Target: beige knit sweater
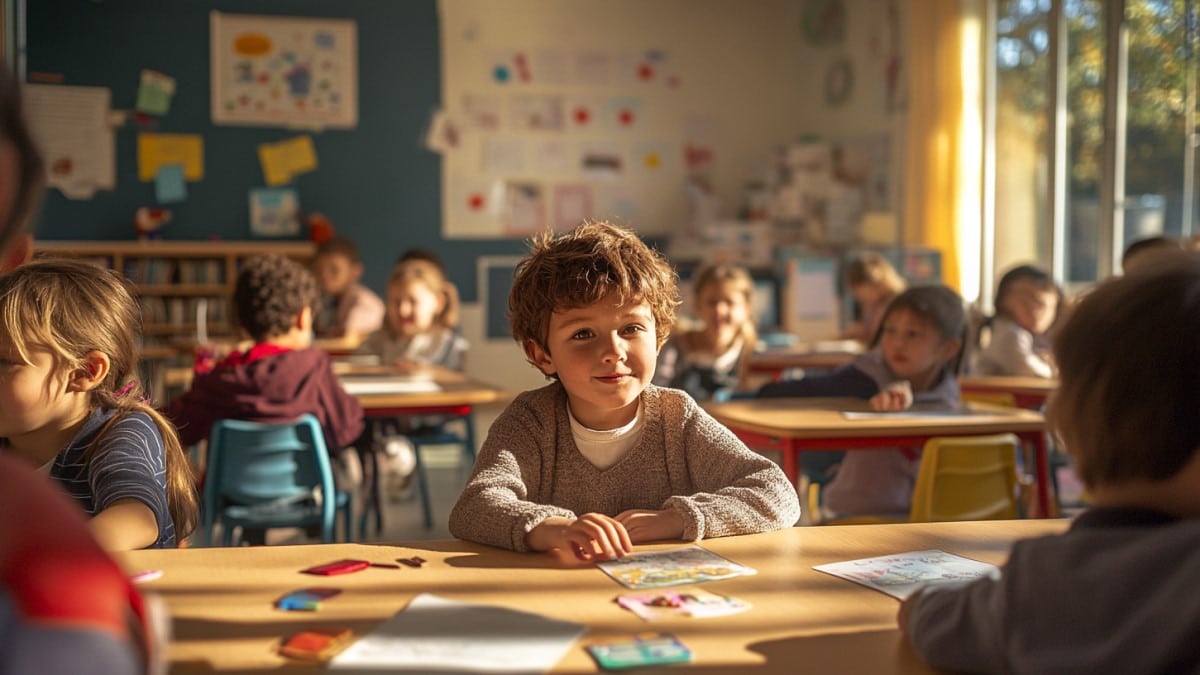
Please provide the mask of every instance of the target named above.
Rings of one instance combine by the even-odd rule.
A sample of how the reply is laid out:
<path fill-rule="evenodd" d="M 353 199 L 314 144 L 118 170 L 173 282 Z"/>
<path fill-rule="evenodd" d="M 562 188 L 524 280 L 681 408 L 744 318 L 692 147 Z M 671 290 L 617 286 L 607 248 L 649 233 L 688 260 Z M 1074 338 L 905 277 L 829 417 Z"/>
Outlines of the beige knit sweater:
<path fill-rule="evenodd" d="M 449 530 L 458 538 L 526 552 L 525 535 L 544 520 L 552 516 L 575 517 L 592 511 L 614 516 L 626 510 L 675 508 L 684 516 L 684 540 L 754 533 L 792 526 L 801 514 L 797 493 L 777 465 L 749 449 L 682 391 L 650 385 L 642 393 L 646 422 L 640 438 L 618 463 L 601 472 L 576 449 L 570 427 L 565 389 L 558 382 L 521 394 L 492 424 L 469 481 L 450 515 Z"/>

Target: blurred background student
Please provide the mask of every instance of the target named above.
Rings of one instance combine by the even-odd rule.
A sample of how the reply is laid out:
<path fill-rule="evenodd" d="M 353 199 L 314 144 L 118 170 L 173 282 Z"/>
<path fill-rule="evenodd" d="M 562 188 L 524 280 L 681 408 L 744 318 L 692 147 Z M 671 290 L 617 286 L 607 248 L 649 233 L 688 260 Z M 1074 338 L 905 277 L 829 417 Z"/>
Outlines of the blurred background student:
<path fill-rule="evenodd" d="M 875 252 L 863 252 L 846 269 L 846 284 L 855 301 L 858 313 L 858 319 L 849 325 L 844 334 L 844 338 L 857 340 L 866 345 L 873 341 L 879 328 L 880 322 L 889 302 L 906 288 L 906 282 L 889 261 L 882 254 Z"/>
<path fill-rule="evenodd" d="M 1063 306 L 1063 293 L 1048 272 L 1032 265 L 1020 265 L 1009 270 L 1002 276 L 998 284 L 995 299 L 995 314 L 986 320 L 978 338 L 982 345 L 974 355 L 970 369 L 973 374 L 984 375 L 1054 377 L 1056 370 L 1051 350 L 1051 336 Z"/>
<path fill-rule="evenodd" d="M 751 276 L 743 267 L 730 264 L 714 264 L 701 269 L 696 276 L 694 291 L 697 315 L 703 325 L 699 328 L 672 336 L 659 352 L 653 384 L 684 390 L 697 400 L 726 399 L 735 391 L 745 389 L 748 358 L 757 343 L 756 323 L 752 307 L 753 283 Z"/>
<path fill-rule="evenodd" d="M 322 296 L 314 318 L 314 334 L 330 347 L 353 349 L 367 336 L 382 326 L 385 313 L 384 303 L 380 297 L 360 282 L 364 270 L 357 245 L 346 238 L 334 237 L 319 245 L 313 263 L 313 272 L 318 282 Z"/>

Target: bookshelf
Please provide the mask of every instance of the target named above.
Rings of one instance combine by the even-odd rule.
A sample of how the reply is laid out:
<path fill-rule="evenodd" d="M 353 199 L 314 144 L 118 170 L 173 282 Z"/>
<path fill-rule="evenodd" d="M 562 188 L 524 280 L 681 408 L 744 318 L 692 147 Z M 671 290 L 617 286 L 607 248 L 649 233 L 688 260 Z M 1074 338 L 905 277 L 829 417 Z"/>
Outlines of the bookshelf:
<path fill-rule="evenodd" d="M 190 356 L 196 335 L 198 310 L 207 316 L 206 326 L 208 336 L 213 339 L 234 338 L 231 298 L 240 262 L 257 254 L 282 254 L 307 264 L 315 254 L 315 245 L 310 242 L 288 241 L 37 241 L 35 255 L 80 258 L 120 271 L 135 285 L 142 308 L 144 342 L 142 355 L 144 359 L 165 359 L 179 355 Z"/>

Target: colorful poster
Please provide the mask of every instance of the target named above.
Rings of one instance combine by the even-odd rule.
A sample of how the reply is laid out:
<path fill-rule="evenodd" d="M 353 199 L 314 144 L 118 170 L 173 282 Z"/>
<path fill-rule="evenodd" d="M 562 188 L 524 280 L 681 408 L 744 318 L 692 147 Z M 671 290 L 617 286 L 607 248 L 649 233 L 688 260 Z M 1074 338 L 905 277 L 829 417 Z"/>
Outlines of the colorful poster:
<path fill-rule="evenodd" d="M 109 122 L 111 93 L 108 88 L 53 85 L 25 84 L 23 90 L 27 115 L 31 131 L 43 154 L 47 177 L 47 186 L 59 189 L 68 199 L 90 199 L 97 189 L 113 189 L 115 185 L 115 146 L 113 129 Z"/>
<path fill-rule="evenodd" d="M 351 20 L 229 14 L 211 12 L 211 113 L 214 124 L 351 128 L 357 125 L 357 64 L 356 23 Z"/>
<path fill-rule="evenodd" d="M 564 109 L 563 96 L 540 96 L 522 95 L 513 97 L 510 101 L 510 118 L 513 130 L 518 132 L 537 131 L 562 131 L 564 127 Z"/>

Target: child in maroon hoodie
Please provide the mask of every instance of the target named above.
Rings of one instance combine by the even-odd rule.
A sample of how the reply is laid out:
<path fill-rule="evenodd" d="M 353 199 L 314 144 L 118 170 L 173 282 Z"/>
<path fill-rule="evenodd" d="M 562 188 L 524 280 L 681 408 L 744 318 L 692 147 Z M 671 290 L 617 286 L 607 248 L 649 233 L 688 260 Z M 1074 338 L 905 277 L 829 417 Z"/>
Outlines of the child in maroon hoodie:
<path fill-rule="evenodd" d="M 311 412 L 320 422 L 341 489 L 353 489 L 361 479 L 357 456 L 351 446 L 363 430 L 363 412 L 357 400 L 345 392 L 331 368 L 329 355 L 312 345 L 313 308 L 319 296 L 315 279 L 305 267 L 281 255 L 265 255 L 247 259 L 238 273 L 234 294 L 234 311 L 239 327 L 255 341 L 247 351 L 230 353 L 210 372 L 196 375 L 190 390 L 171 402 L 165 414 L 177 425 L 181 442 L 188 446 L 208 438 L 214 420 L 226 418 L 266 422 L 287 421 Z"/>

